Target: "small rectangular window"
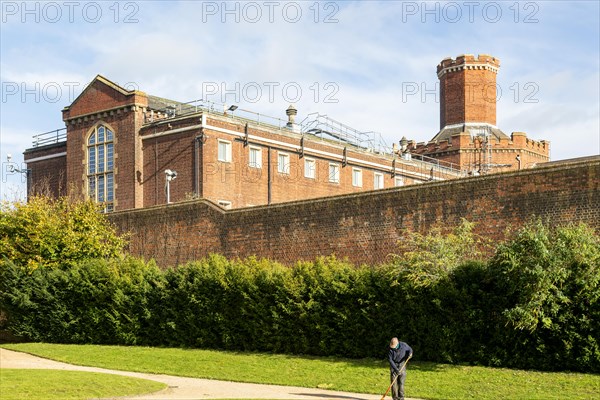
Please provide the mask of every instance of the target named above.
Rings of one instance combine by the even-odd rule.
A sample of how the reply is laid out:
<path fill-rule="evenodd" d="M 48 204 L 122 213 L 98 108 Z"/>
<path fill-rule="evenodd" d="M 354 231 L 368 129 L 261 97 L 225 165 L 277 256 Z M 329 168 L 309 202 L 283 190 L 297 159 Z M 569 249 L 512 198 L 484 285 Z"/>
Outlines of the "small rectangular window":
<path fill-rule="evenodd" d="M 362 170 L 357 168 L 353 168 L 352 171 L 352 185 L 356 187 L 362 187 Z"/>
<path fill-rule="evenodd" d="M 107 156 L 106 154 L 107 164 L 106 168 L 108 172 L 109 171 L 113 170 L 114 158 L 114 148 L 112 143 L 106 144 L 107 148 L 106 147 Z"/>
<path fill-rule="evenodd" d="M 88 170 L 89 168 L 88 174 L 95 174 L 96 172 L 96 148 L 94 147 L 89 147 L 88 150 Z"/>
<path fill-rule="evenodd" d="M 88 177 L 88 191 L 89 197 L 95 201 L 96 199 L 96 177 L 94 176 L 90 176 L 92 177 Z"/>
<path fill-rule="evenodd" d="M 330 163 L 329 166 L 329 182 L 334 183 L 339 183 L 340 181 L 340 168 L 338 164 L 334 164 Z"/>
<path fill-rule="evenodd" d="M 106 182 L 106 195 L 107 201 L 112 202 L 114 199 L 114 178 L 112 173 L 110 173 L 106 175 L 107 184 Z"/>
<path fill-rule="evenodd" d="M 104 202 L 105 200 L 105 190 L 104 175 L 99 175 L 97 179 L 97 201 L 100 202 Z"/>
<path fill-rule="evenodd" d="M 404 186 L 404 178 L 402 177 L 396 177 L 395 180 L 395 185 L 396 187 L 403 186 Z"/>
<path fill-rule="evenodd" d="M 103 173 L 104 171 L 105 160 L 104 151 L 104 145 L 101 145 L 97 147 L 98 156 L 97 157 L 97 169 L 99 173 Z"/>
<path fill-rule="evenodd" d="M 306 178 L 315 179 L 316 177 L 316 163 L 314 159 L 312 159 L 306 158 L 304 163 L 305 167 L 304 175 Z"/>
<path fill-rule="evenodd" d="M 288 174 L 290 173 L 289 154 L 279 152 L 278 155 L 278 160 L 277 171 L 280 173 L 284 174 Z"/>
<path fill-rule="evenodd" d="M 383 189 L 384 187 L 384 178 L 383 174 L 379 173 L 374 173 L 374 189 Z"/>
<path fill-rule="evenodd" d="M 232 160 L 231 149 L 231 142 L 219 139 L 218 142 L 218 161 L 225 162 L 231 162 Z"/>
<path fill-rule="evenodd" d="M 260 147 L 249 147 L 249 167 L 254 168 L 262 168 L 262 152 Z"/>

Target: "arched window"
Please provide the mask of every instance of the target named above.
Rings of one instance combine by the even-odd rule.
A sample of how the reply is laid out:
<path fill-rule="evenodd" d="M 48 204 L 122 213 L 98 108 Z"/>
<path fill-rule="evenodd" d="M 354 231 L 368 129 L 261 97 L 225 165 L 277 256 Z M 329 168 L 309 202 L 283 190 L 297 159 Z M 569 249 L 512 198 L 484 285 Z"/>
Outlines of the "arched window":
<path fill-rule="evenodd" d="M 107 127 L 103 125 L 97 125 L 90 134 L 87 141 L 87 173 L 88 195 L 97 202 L 103 204 L 105 212 L 110 212 L 114 210 L 114 159 L 113 132 Z"/>

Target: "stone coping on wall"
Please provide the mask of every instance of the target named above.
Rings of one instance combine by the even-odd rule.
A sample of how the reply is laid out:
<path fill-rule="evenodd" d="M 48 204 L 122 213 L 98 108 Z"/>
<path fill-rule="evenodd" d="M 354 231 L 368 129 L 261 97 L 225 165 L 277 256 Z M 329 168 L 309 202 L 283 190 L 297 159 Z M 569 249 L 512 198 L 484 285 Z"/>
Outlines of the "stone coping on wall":
<path fill-rule="evenodd" d="M 220 207 L 208 199 L 195 199 L 169 204 L 158 205 L 139 209 L 130 209 L 117 211 L 110 214 L 117 216 L 123 214 L 153 212 L 159 209 L 170 209 L 193 204 L 204 203 L 208 205 L 216 212 L 223 214 L 228 214 L 244 212 L 251 210 L 273 209 L 285 207 L 293 207 L 299 205 L 323 202 L 340 201 L 345 199 L 362 198 L 380 195 L 386 193 L 417 190 L 427 187 L 441 187 L 451 185 L 459 185 L 464 182 L 471 182 L 493 180 L 515 176 L 538 174 L 546 174 L 550 169 L 557 170 L 565 170 L 578 168 L 584 165 L 595 166 L 600 167 L 600 156 L 586 157 L 552 162 L 540 164 L 534 168 L 517 171 L 509 171 L 479 176 L 475 176 L 443 181 L 436 181 L 419 184 L 366 191 L 362 192 L 286 202 L 277 203 L 269 205 L 263 205 L 239 208 L 227 210 Z"/>

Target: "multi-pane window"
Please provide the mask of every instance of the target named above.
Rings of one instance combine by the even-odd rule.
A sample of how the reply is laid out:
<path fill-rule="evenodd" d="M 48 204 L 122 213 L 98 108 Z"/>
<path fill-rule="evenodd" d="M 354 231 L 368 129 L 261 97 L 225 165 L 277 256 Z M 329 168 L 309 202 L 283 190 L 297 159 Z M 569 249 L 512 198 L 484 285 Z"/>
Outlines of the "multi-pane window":
<path fill-rule="evenodd" d="M 285 174 L 289 174 L 290 172 L 289 154 L 279 152 L 278 154 L 278 158 L 277 171 L 280 173 Z"/>
<path fill-rule="evenodd" d="M 103 125 L 97 125 L 90 134 L 87 140 L 87 189 L 89 197 L 95 201 L 102 204 L 106 213 L 114 210 L 114 146 L 113 142 L 114 136 L 113 132 L 107 127 Z"/>
<path fill-rule="evenodd" d="M 379 173 L 374 173 L 374 189 L 383 189 L 384 187 L 384 178 L 383 174 Z"/>
<path fill-rule="evenodd" d="M 329 163 L 329 182 L 334 183 L 339 183 L 340 181 L 340 168 L 338 164 Z"/>
<path fill-rule="evenodd" d="M 259 147 L 249 147 L 249 167 L 254 168 L 262 168 L 262 157 L 261 148 Z"/>
<path fill-rule="evenodd" d="M 225 162 L 232 162 L 231 142 L 219 139 L 218 142 L 218 161 Z"/>
<path fill-rule="evenodd" d="M 362 170 L 357 168 L 353 168 L 352 171 L 352 185 L 356 187 L 362 187 Z"/>
<path fill-rule="evenodd" d="M 305 157 L 305 162 L 304 175 L 306 178 L 315 179 L 316 177 L 316 163 L 314 159 L 306 158 Z"/>

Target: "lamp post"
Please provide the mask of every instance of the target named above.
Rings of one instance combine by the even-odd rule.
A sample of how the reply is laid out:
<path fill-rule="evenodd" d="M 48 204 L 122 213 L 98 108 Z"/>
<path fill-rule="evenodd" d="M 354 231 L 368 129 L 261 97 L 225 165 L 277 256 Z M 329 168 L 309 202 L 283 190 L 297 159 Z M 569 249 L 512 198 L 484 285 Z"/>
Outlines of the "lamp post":
<path fill-rule="evenodd" d="M 166 182 L 165 186 L 166 198 L 166 203 L 168 204 L 172 203 L 170 201 L 170 182 L 176 178 L 177 176 L 177 172 L 169 169 L 168 169 L 163 172 L 165 172 Z"/>
<path fill-rule="evenodd" d="M 31 169 L 27 168 L 23 169 L 17 167 L 15 163 L 14 164 L 12 160 L 12 156 L 9 152 L 9 154 L 7 154 L 7 164 L 6 171 L 11 174 L 18 173 L 25 175 L 26 179 L 27 190 L 27 194 L 29 194 L 29 177 L 31 173 Z"/>
<path fill-rule="evenodd" d="M 32 171 L 29 169 L 21 169 L 15 166 L 15 163 L 12 162 L 12 156 L 11 154 L 7 154 L 7 164 L 8 162 L 7 168 L 7 172 L 12 173 L 21 173 L 27 175 Z"/>

